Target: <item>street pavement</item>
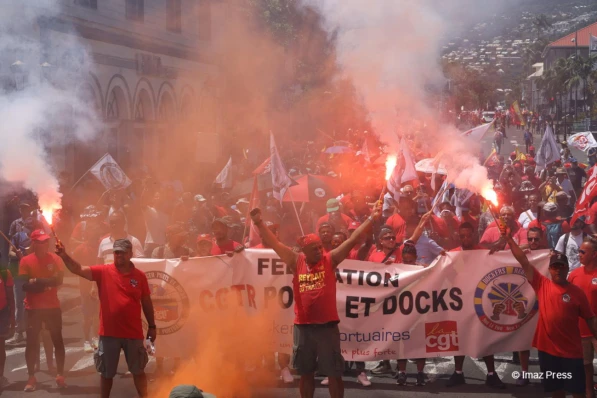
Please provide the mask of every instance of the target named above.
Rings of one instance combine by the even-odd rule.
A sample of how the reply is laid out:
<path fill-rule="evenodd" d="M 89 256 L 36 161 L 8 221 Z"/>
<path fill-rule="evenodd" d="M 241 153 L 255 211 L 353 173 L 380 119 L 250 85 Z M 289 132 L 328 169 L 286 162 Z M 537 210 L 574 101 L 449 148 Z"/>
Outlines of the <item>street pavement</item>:
<path fill-rule="evenodd" d="M 486 370 L 483 360 L 466 358 L 464 370 L 466 385 L 454 388 L 446 388 L 445 383 L 454 370 L 453 358 L 429 358 L 424 371 L 428 377 L 427 385 L 423 387 L 414 387 L 415 363 L 408 363 L 409 385 L 405 387 L 398 387 L 391 375 L 372 377 L 372 387 L 365 388 L 356 383 L 356 374 L 345 376 L 345 398 L 406 396 L 413 397 L 435 397 L 440 393 L 446 397 L 470 397 L 482 395 L 486 398 L 499 397 L 540 397 L 545 396 L 538 381 L 533 382 L 530 386 L 519 387 L 515 385 L 512 373 L 521 369 L 512 362 L 512 353 L 496 354 L 496 372 L 507 385 L 505 390 L 495 390 L 484 386 Z M 59 292 L 63 310 L 63 331 L 66 347 L 66 373 L 68 388 L 64 390 L 57 390 L 53 381 L 53 376 L 48 373 L 43 352 L 41 360 L 41 372 L 37 373 L 38 391 L 31 393 L 23 392 L 27 377 L 24 353 L 25 349 L 24 345 L 7 347 L 7 360 L 5 368 L 5 375 L 11 383 L 0 393 L 0 397 L 51 397 L 68 396 L 74 398 L 99 396 L 99 377 L 95 371 L 93 363 L 93 354 L 83 352 L 81 333 L 82 314 L 79 306 L 80 302 L 76 277 L 70 276 L 65 279 L 65 284 Z M 254 387 L 251 397 L 261 398 L 278 397 L 298 397 L 298 376 L 293 384 L 287 385 L 278 382 L 267 388 Z M 114 382 L 112 397 L 119 398 L 132 398 L 136 396 L 131 375 L 125 375 L 126 370 L 125 358 L 121 356 L 119 372 Z M 509 128 L 501 153 L 506 157 L 518 146 L 524 151 L 523 131 Z M 318 378 L 315 397 L 328 397 L 327 388 L 319 384 L 322 378 Z M 482 140 L 482 146 L 486 155 L 491 151 L 492 133 Z M 531 353 L 531 372 L 538 371 L 537 353 L 534 349 Z M 586 162 L 586 156 L 579 151 L 573 150 L 573 154 L 582 162 Z M 146 371 L 151 374 L 155 367 L 155 361 L 152 357 Z M 535 136 L 535 148 L 539 147 L 541 136 Z M 227 375 L 221 373 L 221 383 L 226 383 Z M 375 363 L 367 363 L 367 368 L 375 367 Z M 156 388 L 150 383 L 150 393 Z M 249 372 L 247 378 L 252 379 Z"/>

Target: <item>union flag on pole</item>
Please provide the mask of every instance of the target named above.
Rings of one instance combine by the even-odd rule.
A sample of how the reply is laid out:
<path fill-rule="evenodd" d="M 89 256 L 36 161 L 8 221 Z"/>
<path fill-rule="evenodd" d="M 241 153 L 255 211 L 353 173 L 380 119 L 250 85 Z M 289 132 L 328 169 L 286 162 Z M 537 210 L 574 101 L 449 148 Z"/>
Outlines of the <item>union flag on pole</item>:
<path fill-rule="evenodd" d="M 571 221 L 571 225 L 573 225 L 577 218 L 582 216 L 586 216 L 586 224 L 593 224 L 597 220 L 591 219 L 591 215 L 589 212 L 592 202 L 597 196 L 597 166 L 593 166 L 587 173 L 588 177 L 581 194 L 578 198 L 576 203 L 575 208 Z"/>
<path fill-rule="evenodd" d="M 525 126 L 525 122 L 523 117 L 517 100 L 511 105 L 509 112 L 510 110 L 510 114 L 514 119 L 514 124 L 518 125 Z"/>
<path fill-rule="evenodd" d="M 461 133 L 461 136 L 464 137 L 471 139 L 475 141 L 479 141 L 483 138 L 490 128 L 494 122 L 492 120 L 492 122 L 478 126 L 465 132 Z"/>
<path fill-rule="evenodd" d="M 272 184 L 273 192 L 273 196 L 281 202 L 287 190 L 292 185 L 292 181 L 288 175 L 278 153 L 274 138 L 273 133 L 270 133 L 270 151 Z"/>

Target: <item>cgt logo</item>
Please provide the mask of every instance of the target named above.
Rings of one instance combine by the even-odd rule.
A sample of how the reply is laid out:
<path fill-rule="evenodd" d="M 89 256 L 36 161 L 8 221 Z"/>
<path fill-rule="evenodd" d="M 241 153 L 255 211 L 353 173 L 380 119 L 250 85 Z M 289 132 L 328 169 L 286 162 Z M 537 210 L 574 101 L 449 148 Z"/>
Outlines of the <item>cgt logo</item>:
<path fill-rule="evenodd" d="M 459 349 L 458 341 L 457 322 L 455 321 L 443 321 L 441 322 L 425 323 L 426 348 L 426 352 L 429 353 L 445 352 L 450 351 L 458 351 Z"/>

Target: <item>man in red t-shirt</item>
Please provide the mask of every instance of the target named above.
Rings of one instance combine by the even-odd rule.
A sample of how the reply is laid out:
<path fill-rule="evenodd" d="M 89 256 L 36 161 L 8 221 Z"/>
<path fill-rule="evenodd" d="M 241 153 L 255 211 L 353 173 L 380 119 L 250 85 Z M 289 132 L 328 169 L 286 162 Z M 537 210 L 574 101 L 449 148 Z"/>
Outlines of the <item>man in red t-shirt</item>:
<path fill-rule="evenodd" d="M 533 340 L 533 345 L 539 352 L 539 361 L 541 370 L 544 374 L 543 383 L 545 392 L 552 393 L 552 397 L 564 397 L 566 392 L 572 393 L 574 397 L 583 397 L 585 392 L 585 369 L 583 363 L 583 349 L 579 324 L 579 317 L 585 320 L 592 335 L 597 337 L 597 318 L 593 312 L 585 294 L 582 289 L 568 282 L 566 278 L 569 270 L 568 258 L 563 254 L 556 252 L 550 256 L 549 265 L 550 280 L 537 271 L 530 263 L 523 251 L 514 240 L 508 227 L 500 222 L 500 230 L 510 246 L 513 255 L 521 265 L 529 282 L 535 291 L 539 307 L 539 317 Z M 557 377 L 557 374 L 569 373 L 572 377 Z M 552 377 L 546 375 L 551 371 Z"/>
<path fill-rule="evenodd" d="M 96 282 L 100 304 L 100 336 L 98 348 L 94 355 L 96 369 L 101 375 L 101 398 L 108 398 L 112 389 L 113 379 L 116 374 L 121 350 L 124 350 L 128 368 L 133 376 L 135 386 L 140 397 L 147 397 L 147 380 L 144 369 L 148 361 L 148 356 L 144 344 L 141 314 L 141 309 L 148 323 L 147 338 L 154 342 L 156 338 L 156 327 L 154 319 L 154 311 L 147 278 L 143 272 L 137 269 L 131 261 L 133 257 L 133 245 L 128 239 L 117 239 L 113 243 L 114 263 L 94 266 L 82 266 L 71 258 L 60 243 L 56 245 L 56 252 L 64 261 L 68 269 L 73 273 L 88 280 Z"/>
<path fill-rule="evenodd" d="M 372 214 L 350 237 L 336 249 L 324 254 L 321 240 L 317 235 L 311 234 L 301 237 L 298 242 L 302 250 L 300 254 L 280 242 L 263 223 L 260 209 L 253 209 L 250 214 L 253 222 L 257 227 L 264 242 L 271 247 L 293 272 L 293 287 L 295 307 L 293 362 L 301 376 L 300 383 L 301 398 L 313 397 L 315 389 L 314 375 L 317 369 L 329 378 L 330 397 L 344 397 L 344 387 L 342 379 L 344 363 L 340 347 L 339 319 L 336 302 L 336 282 L 335 271 L 338 265 L 348 256 L 361 234 L 370 229 L 374 221 L 380 218 L 382 211 L 381 205 L 378 201 Z"/>
<path fill-rule="evenodd" d="M 36 390 L 35 366 L 39 350 L 39 336 L 43 323 L 49 332 L 55 351 L 57 366 L 56 384 L 60 388 L 66 388 L 64 376 L 65 350 L 62 334 L 62 314 L 56 288 L 63 283 L 64 263 L 59 257 L 49 251 L 50 236 L 41 228 L 32 232 L 30 236 L 33 246 L 33 253 L 21 258 L 19 265 L 19 277 L 26 281 L 22 288 L 26 293 L 25 304 L 27 324 L 27 335 L 25 356 L 29 378 L 24 391 L 31 392 Z"/>
<path fill-rule="evenodd" d="M 572 271 L 568 277 L 568 282 L 582 289 L 586 296 L 593 312 L 597 314 L 597 237 L 593 236 L 587 236 L 579 249 L 579 259 L 582 266 Z M 597 348 L 597 342 L 584 319 L 579 318 L 579 327 L 582 339 L 583 353 L 583 361 L 585 369 L 585 374 L 586 396 L 590 397 L 594 396 L 593 388 L 593 380 L 594 366 L 593 368 L 594 353 Z"/>
<path fill-rule="evenodd" d="M 353 220 L 348 216 L 340 211 L 340 202 L 336 199 L 329 199 L 326 204 L 327 214 L 319 218 L 319 219 L 316 225 L 316 230 L 319 230 L 321 224 L 326 222 L 331 224 L 334 228 L 335 231 L 341 231 L 346 233 L 348 227 Z"/>
<path fill-rule="evenodd" d="M 234 241 L 228 237 L 228 233 L 229 229 L 228 225 L 223 219 L 219 218 L 214 220 L 211 227 L 212 229 L 212 233 L 215 239 L 211 251 L 212 256 L 225 254 L 229 255 L 236 251 L 237 252 L 244 248 L 241 244 Z"/>
<path fill-rule="evenodd" d="M 465 222 L 460 225 L 458 231 L 460 242 L 460 246 L 449 251 L 452 252 L 465 251 L 472 250 L 484 250 L 481 246 L 477 245 L 475 241 L 475 228 L 469 223 Z M 501 380 L 495 370 L 495 362 L 494 355 L 488 355 L 483 358 L 487 368 L 486 385 L 490 387 L 502 389 L 505 388 L 505 384 Z M 455 356 L 455 371 L 447 382 L 446 386 L 451 387 L 465 384 L 465 380 L 463 372 L 463 368 L 465 356 Z"/>
<path fill-rule="evenodd" d="M 332 239 L 335 232 L 337 232 L 331 224 L 327 222 L 319 224 L 318 231 L 318 235 L 321 240 L 324 251 L 326 253 L 332 250 Z M 337 231 L 340 232 L 342 231 Z"/>
<path fill-rule="evenodd" d="M 11 273 L 8 269 L 2 269 L 0 272 L 0 391 L 8 384 L 8 380 L 4 376 L 4 370 L 6 359 L 5 340 L 14 334 L 15 324 L 15 298 L 13 289 L 14 283 Z"/>
<path fill-rule="evenodd" d="M 504 221 L 512 231 L 512 234 L 515 241 L 524 248 L 528 248 L 527 232 L 515 218 L 515 211 L 513 207 L 506 205 L 501 208 L 500 213 L 500 219 Z M 480 240 L 479 245 L 493 252 L 501 250 L 505 250 L 507 245 L 504 238 L 501 235 L 498 226 L 494 221 L 488 225 L 488 226 Z"/>

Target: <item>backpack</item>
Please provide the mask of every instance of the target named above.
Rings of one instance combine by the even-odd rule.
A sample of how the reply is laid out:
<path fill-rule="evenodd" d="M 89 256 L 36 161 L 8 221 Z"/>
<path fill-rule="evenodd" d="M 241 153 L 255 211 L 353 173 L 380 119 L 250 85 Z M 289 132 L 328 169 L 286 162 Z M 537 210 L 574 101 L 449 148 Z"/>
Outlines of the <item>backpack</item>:
<path fill-rule="evenodd" d="M 562 234 L 562 222 L 560 222 L 545 224 L 547 223 L 541 223 L 546 229 L 546 237 L 549 249 L 555 249 L 556 246 L 559 239 Z"/>

